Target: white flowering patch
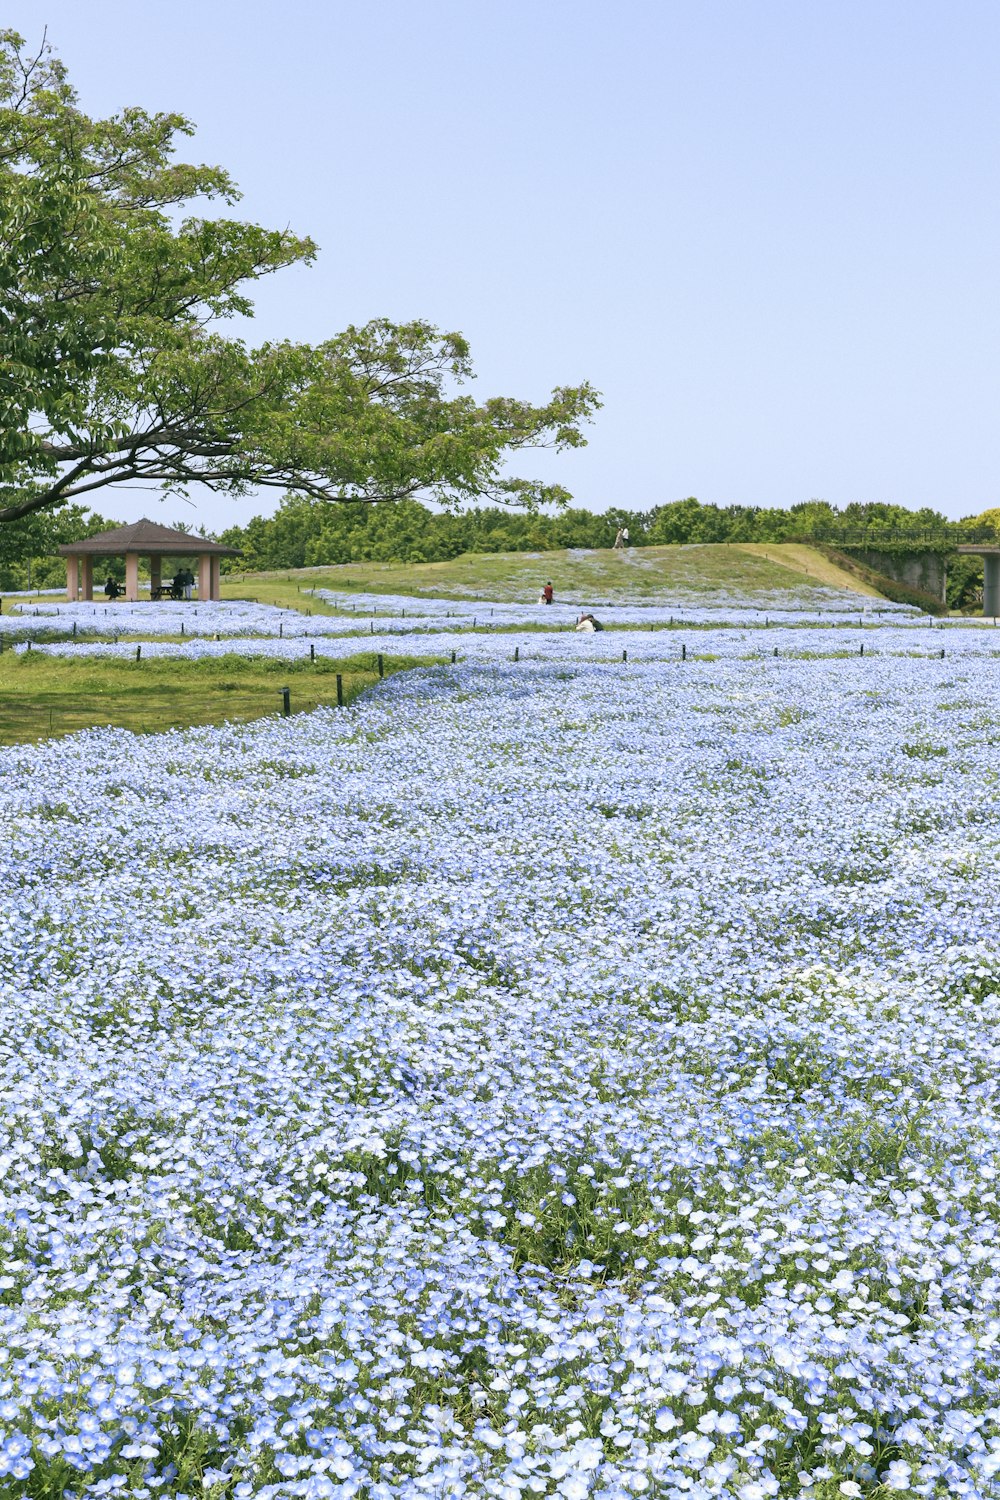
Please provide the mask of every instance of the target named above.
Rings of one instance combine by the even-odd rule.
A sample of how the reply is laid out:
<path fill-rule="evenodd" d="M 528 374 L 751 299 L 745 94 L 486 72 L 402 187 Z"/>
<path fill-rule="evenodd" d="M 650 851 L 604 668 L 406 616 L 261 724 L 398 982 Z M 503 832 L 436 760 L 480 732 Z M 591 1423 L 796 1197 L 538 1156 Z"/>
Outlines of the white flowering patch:
<path fill-rule="evenodd" d="M 1000 1461 L 1000 1192 L 997 754 L 999 665 L 986 630 L 934 631 L 931 645 L 892 627 L 865 635 L 923 655 L 774 660 L 763 631 L 696 638 L 718 660 L 678 662 L 676 634 L 522 637 L 544 660 L 509 660 L 516 638 L 455 636 L 489 655 L 396 676 L 347 711 L 140 738 L 104 730 L 0 753 L 4 906 L 0 920 L 0 1490 L 13 1496 L 593 1497 L 991 1495 Z"/>
<path fill-rule="evenodd" d="M 341 611 L 339 615 L 314 615 L 250 601 L 228 600 L 194 604 L 184 601 L 38 602 L 16 606 L 0 619 L 0 635 L 23 639 L 60 633 L 82 639 L 112 636 L 172 636 L 238 638 L 316 638 L 391 630 L 404 632 L 523 627 L 569 629 L 576 623 L 582 602 L 589 609 L 599 608 L 602 622 L 612 627 L 643 627 L 685 624 L 698 627 L 790 625 L 915 624 L 928 620 L 910 607 L 822 590 L 819 601 L 808 605 L 790 593 L 751 605 L 736 599 L 701 606 L 682 599 L 644 605 L 599 604 L 592 600 L 543 606 L 533 602 L 503 603 L 335 593 L 317 588 L 314 593 Z"/>
<path fill-rule="evenodd" d="M 578 610 L 600 608 L 602 619 L 615 624 L 662 623 L 673 620 L 716 626 L 732 623 L 755 625 L 773 619 L 788 624 L 814 621 L 826 617 L 839 623 L 841 618 L 914 618 L 921 614 L 914 607 L 862 596 L 850 591 L 818 586 L 806 591 L 784 590 L 762 595 L 750 602 L 743 596 L 712 595 L 708 603 L 681 590 L 664 591 L 655 602 L 625 604 L 577 594 L 547 606 L 536 600 L 512 603 L 388 595 L 315 589 L 310 592 L 339 609 L 392 618 L 418 619 L 439 624 L 448 618 L 464 625 L 550 623 L 576 619 Z"/>
<path fill-rule="evenodd" d="M 816 624 L 764 625 L 763 619 L 737 628 L 712 628 L 702 621 L 673 621 L 675 629 L 668 629 L 668 619 L 582 636 L 574 631 L 572 620 L 552 623 L 551 630 L 518 631 L 510 628 L 468 630 L 456 622 L 375 617 L 360 622 L 326 619 L 314 622 L 298 614 L 277 634 L 262 636 L 214 634 L 181 640 L 151 640 L 142 644 L 142 657 L 215 658 L 231 654 L 297 661 L 313 655 L 341 657 L 352 651 L 377 650 L 396 656 L 456 655 L 457 660 L 501 662 L 517 658 L 542 663 L 620 661 L 624 650 L 629 659 L 657 662 L 682 657 L 744 658 L 831 656 L 940 655 L 941 651 L 1000 660 L 1000 633 L 986 620 L 937 622 L 924 617 L 875 623 L 823 615 Z M 34 641 L 32 649 L 63 656 L 135 657 L 135 641 L 76 639 Z M 23 639 L 13 647 L 21 652 L 28 647 Z"/>
<path fill-rule="evenodd" d="M 347 618 L 306 616 L 300 611 L 240 600 L 196 603 L 170 600 L 129 602 L 121 600 L 113 602 L 35 602 L 16 606 L 9 614 L 0 616 L 0 633 L 21 636 L 50 632 L 76 632 L 79 636 L 122 635 L 168 635 L 253 637 L 279 635 L 278 631 L 298 635 L 309 629 L 349 630 L 357 628 L 357 623 Z"/>
<path fill-rule="evenodd" d="M 633 604 L 630 595 L 631 580 L 595 580 L 593 591 L 583 592 L 579 585 L 565 589 L 557 584 L 558 600 L 577 608 L 593 604 L 603 588 L 613 597 L 603 605 L 642 610 L 668 600 L 676 607 L 725 615 L 734 610 L 742 614 L 758 610 L 856 613 L 860 606 L 884 612 L 910 612 L 912 607 L 858 594 L 856 590 L 809 582 L 782 588 L 754 591 L 751 599 L 744 593 L 729 593 L 725 588 L 708 586 L 696 570 L 693 578 L 658 579 L 648 604 Z M 339 591 L 318 587 L 309 591 L 341 607 L 398 609 L 403 608 L 425 608 L 428 613 L 474 613 L 483 611 L 483 596 L 437 599 L 420 591 L 415 596 L 348 590 Z M 520 584 L 526 601 L 494 605 L 512 609 L 535 608 L 540 602 L 540 589 L 546 578 L 546 558 L 539 556 L 538 583 L 533 592 L 527 583 Z M 455 593 L 469 593 L 458 584 L 450 584 Z M 418 591 L 422 587 L 415 576 L 413 585 Z"/>

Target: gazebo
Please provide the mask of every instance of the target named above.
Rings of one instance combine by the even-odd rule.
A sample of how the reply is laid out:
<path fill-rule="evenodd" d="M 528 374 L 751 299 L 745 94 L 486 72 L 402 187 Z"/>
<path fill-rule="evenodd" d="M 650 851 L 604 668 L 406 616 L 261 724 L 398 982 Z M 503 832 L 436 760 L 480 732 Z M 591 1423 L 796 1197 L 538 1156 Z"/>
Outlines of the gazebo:
<path fill-rule="evenodd" d="M 163 556 L 197 558 L 198 596 L 200 600 L 220 599 L 220 558 L 240 556 L 238 550 L 198 536 L 168 528 L 144 518 L 135 523 L 90 536 L 57 548 L 67 561 L 67 600 L 93 599 L 93 565 L 95 557 L 125 556 L 125 600 L 137 601 L 139 597 L 138 570 L 140 555 L 149 559 L 151 593 L 161 588 L 161 564 Z"/>

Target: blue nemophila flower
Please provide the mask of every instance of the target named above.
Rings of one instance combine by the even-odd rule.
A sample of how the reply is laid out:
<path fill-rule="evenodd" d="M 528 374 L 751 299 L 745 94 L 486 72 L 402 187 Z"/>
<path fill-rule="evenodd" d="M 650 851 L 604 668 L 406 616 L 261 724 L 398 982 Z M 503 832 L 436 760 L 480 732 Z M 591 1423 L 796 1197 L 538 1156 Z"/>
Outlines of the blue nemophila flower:
<path fill-rule="evenodd" d="M 930 660 L 925 623 L 903 616 L 866 633 L 866 657 L 844 655 L 858 628 L 839 613 L 767 627 L 767 657 L 751 610 L 703 627 L 682 671 L 670 631 L 488 635 L 454 632 L 458 615 L 427 600 L 423 621 L 387 620 L 394 652 L 460 648 L 459 664 L 397 676 L 348 711 L 145 738 L 95 731 L 41 747 L 0 751 L 5 906 L 0 917 L 0 1464 L 17 1484 L 62 1464 L 77 1493 L 378 1496 L 681 1493 L 742 1497 L 848 1486 L 988 1494 L 994 1480 L 997 1391 L 1000 958 L 991 915 L 998 865 L 993 819 L 992 637 L 978 624 L 948 626 L 948 658 Z M 232 623 L 241 650 L 302 651 L 263 614 Z M 210 639 L 161 651 L 220 652 L 234 643 Z M 317 646 L 342 653 L 341 614 Z"/>

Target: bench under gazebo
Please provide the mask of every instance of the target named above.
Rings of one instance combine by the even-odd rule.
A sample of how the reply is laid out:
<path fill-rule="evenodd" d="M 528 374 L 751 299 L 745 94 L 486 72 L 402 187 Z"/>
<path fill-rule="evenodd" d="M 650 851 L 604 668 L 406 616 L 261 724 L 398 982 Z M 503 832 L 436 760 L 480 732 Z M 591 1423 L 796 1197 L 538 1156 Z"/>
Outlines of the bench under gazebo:
<path fill-rule="evenodd" d="M 67 560 L 67 600 L 93 599 L 94 558 L 125 557 L 125 600 L 134 602 L 139 600 L 139 559 L 146 556 L 149 563 L 151 597 L 158 597 L 162 591 L 161 564 L 164 556 L 197 560 L 198 598 L 203 601 L 220 599 L 220 561 L 222 557 L 238 557 L 238 550 L 198 536 L 168 528 L 144 518 L 135 523 L 83 538 L 76 542 L 59 546 L 58 550 Z"/>

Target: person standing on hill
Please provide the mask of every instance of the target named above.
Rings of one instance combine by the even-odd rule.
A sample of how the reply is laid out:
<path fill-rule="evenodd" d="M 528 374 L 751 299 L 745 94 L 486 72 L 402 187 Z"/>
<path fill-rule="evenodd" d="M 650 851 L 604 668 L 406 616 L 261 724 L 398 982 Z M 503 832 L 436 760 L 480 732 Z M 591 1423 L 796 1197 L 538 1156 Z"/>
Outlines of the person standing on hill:
<path fill-rule="evenodd" d="M 551 581 L 548 581 L 542 589 L 542 600 L 547 605 L 553 605 L 554 593 Z"/>
<path fill-rule="evenodd" d="M 625 532 L 620 526 L 617 531 L 613 546 L 613 550 L 621 550 L 624 545 L 624 540 Z"/>

